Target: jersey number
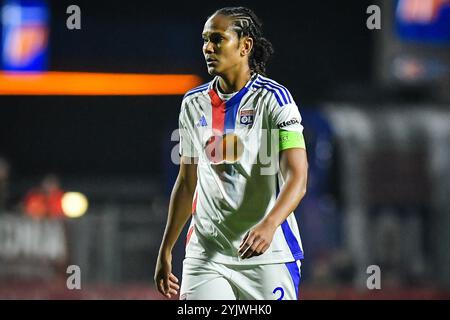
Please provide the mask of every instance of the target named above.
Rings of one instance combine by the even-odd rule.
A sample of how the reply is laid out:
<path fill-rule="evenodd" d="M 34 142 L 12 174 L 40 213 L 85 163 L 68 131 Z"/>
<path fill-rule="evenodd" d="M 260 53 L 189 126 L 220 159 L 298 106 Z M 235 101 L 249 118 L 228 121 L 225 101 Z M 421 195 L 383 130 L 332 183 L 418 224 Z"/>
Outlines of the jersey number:
<path fill-rule="evenodd" d="M 274 294 L 278 291 L 280 291 L 281 292 L 280 297 L 276 300 L 282 300 L 284 296 L 284 289 L 282 287 L 278 287 L 273 290 L 273 294 Z"/>

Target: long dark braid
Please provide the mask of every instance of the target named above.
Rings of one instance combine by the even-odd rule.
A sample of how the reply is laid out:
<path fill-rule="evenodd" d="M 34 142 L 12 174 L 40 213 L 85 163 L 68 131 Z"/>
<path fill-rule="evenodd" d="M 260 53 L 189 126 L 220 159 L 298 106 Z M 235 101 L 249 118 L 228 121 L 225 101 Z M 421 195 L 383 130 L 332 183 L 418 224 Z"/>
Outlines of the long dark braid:
<path fill-rule="evenodd" d="M 232 18 L 233 27 L 237 34 L 239 39 L 245 36 L 250 36 L 253 40 L 253 47 L 249 57 L 249 66 L 252 71 L 260 74 L 265 75 L 267 63 L 271 56 L 273 55 L 274 51 L 273 47 L 270 41 L 263 37 L 262 28 L 262 23 L 253 11 L 245 7 L 226 7 L 216 11 L 215 14 L 220 14 Z"/>

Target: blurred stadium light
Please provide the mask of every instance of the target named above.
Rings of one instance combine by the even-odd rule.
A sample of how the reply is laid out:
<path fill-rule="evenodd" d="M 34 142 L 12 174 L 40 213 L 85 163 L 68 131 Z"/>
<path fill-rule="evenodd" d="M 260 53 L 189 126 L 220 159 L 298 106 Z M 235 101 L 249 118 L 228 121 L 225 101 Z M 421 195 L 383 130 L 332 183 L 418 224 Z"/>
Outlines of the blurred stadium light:
<path fill-rule="evenodd" d="M 188 90 L 200 84 L 201 80 L 198 76 L 192 75 L 175 75 L 125 74 L 103 73 L 63 72 L 27 73 L 15 73 L 5 72 L 0 74 L 0 95 L 178 95 L 183 94 Z"/>
<path fill-rule="evenodd" d="M 67 217 L 72 218 L 78 218 L 84 215 L 88 208 L 88 201 L 87 197 L 83 194 L 79 192 L 65 192 L 61 200 L 61 206 L 64 213 Z"/>

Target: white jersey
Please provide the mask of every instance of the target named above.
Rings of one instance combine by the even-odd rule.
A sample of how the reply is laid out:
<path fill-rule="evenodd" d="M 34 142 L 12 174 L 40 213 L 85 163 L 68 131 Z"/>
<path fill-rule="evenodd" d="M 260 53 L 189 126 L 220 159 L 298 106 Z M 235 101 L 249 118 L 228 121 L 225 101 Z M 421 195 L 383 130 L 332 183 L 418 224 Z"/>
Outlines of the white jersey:
<path fill-rule="evenodd" d="M 299 231 L 294 213 L 290 214 L 283 224 L 278 227 L 268 250 L 262 255 L 242 260 L 238 254 L 238 249 L 246 233 L 267 215 L 275 203 L 278 191 L 284 183 L 281 173 L 277 170 L 279 155 L 278 150 L 274 153 L 272 147 L 280 142 L 271 135 L 279 129 L 302 133 L 301 117 L 298 108 L 288 90 L 269 78 L 254 74 L 245 87 L 233 95 L 221 95 L 215 90 L 218 76 L 208 83 L 187 92 L 183 99 L 179 118 L 180 134 L 180 155 L 198 158 L 197 183 L 192 209 L 193 216 L 186 240 L 186 257 L 206 259 L 225 264 L 260 264 L 292 262 L 303 258 L 303 251 Z M 214 140 L 219 141 L 224 134 L 234 134 L 242 148 L 242 153 L 234 157 L 234 161 L 223 161 L 225 157 L 218 149 L 212 151 L 208 148 Z M 267 147 L 267 140 L 271 141 L 271 147 Z"/>

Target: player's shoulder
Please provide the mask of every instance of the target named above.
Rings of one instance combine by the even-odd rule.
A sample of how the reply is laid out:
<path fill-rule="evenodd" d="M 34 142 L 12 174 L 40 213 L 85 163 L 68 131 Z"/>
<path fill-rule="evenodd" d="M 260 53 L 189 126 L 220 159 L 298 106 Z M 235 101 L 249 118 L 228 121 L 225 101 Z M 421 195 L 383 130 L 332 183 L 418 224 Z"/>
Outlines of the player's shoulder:
<path fill-rule="evenodd" d="M 193 100 L 192 99 L 201 95 L 207 94 L 208 90 L 209 91 L 212 80 L 208 82 L 189 90 L 184 94 L 183 99 L 182 99 L 184 104 L 186 104 Z"/>
<path fill-rule="evenodd" d="M 267 94 L 268 97 L 273 99 L 281 107 L 288 104 L 295 104 L 294 100 L 289 90 L 285 86 L 274 80 L 268 77 L 263 76 L 259 74 L 257 78 L 252 85 L 252 88 Z"/>

